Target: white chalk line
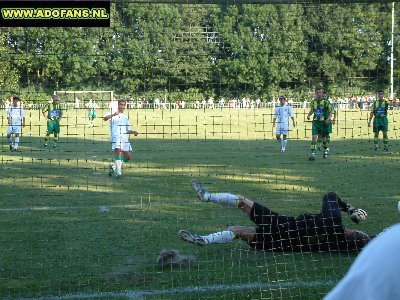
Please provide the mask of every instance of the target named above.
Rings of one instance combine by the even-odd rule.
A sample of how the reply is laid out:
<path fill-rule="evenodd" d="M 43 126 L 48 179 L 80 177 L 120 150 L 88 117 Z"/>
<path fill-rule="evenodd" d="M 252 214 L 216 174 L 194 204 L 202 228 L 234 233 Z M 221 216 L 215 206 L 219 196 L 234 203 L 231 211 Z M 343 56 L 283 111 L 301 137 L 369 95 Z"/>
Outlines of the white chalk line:
<path fill-rule="evenodd" d="M 262 283 L 264 282 L 242 284 L 197 286 L 191 286 L 183 288 L 179 288 L 160 290 L 136 291 L 132 290 L 116 292 L 81 293 L 75 294 L 71 294 L 60 296 L 52 296 L 36 298 L 21 298 L 27 300 L 54 300 L 80 299 L 101 298 L 119 298 L 124 297 L 127 299 L 140 299 L 147 296 L 155 296 L 173 294 L 198 293 L 205 293 L 223 291 L 259 290 L 286 288 L 316 287 L 321 286 L 335 286 L 337 282 L 329 281 L 310 281 L 312 282 L 304 281 L 280 281 L 276 282 L 270 282 Z"/>
<path fill-rule="evenodd" d="M 90 209 L 94 209 L 98 210 L 98 209 L 103 207 L 116 208 L 132 208 L 132 205 L 113 205 L 99 204 L 95 204 L 97 205 L 83 206 L 45 206 L 33 207 L 11 208 L 0 208 L 0 212 L 16 212 L 37 211 L 50 211 L 65 210 L 69 210 Z"/>

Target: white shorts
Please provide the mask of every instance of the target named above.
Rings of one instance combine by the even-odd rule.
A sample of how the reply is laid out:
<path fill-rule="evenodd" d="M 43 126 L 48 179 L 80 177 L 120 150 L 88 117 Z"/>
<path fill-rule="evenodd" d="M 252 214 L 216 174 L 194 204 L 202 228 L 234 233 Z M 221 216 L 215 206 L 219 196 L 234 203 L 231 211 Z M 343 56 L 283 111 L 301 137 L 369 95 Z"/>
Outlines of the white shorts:
<path fill-rule="evenodd" d="M 111 140 L 112 146 L 112 151 L 115 151 L 116 148 L 120 149 L 125 152 L 132 152 L 132 150 L 133 150 L 129 141 L 125 141 L 119 138 L 114 138 Z"/>
<path fill-rule="evenodd" d="M 8 134 L 20 134 L 21 132 L 21 130 L 22 126 L 20 125 L 8 125 L 7 135 Z"/>
<path fill-rule="evenodd" d="M 279 126 L 279 124 L 276 130 L 276 134 L 278 135 L 282 134 L 287 136 L 289 133 L 289 128 L 286 126 Z"/>

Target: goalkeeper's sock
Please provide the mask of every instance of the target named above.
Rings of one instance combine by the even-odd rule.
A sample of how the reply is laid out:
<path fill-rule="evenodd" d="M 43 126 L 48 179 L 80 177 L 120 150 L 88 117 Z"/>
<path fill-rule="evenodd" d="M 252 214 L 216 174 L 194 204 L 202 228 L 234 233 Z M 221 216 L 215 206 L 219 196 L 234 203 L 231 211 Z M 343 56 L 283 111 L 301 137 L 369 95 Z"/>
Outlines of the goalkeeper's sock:
<path fill-rule="evenodd" d="M 374 144 L 374 147 L 377 148 L 378 148 L 379 138 L 375 137 L 374 138 L 374 142 L 373 140 Z"/>
<path fill-rule="evenodd" d="M 236 195 L 228 193 L 206 193 L 204 196 L 205 198 L 210 200 L 212 203 L 217 204 L 218 204 L 229 207 L 237 207 L 239 202 L 239 197 Z"/>
<path fill-rule="evenodd" d="M 236 236 L 235 235 L 233 231 L 221 231 L 223 232 L 218 232 L 208 235 L 202 236 L 206 244 L 225 244 L 230 242 L 235 239 Z"/>
<path fill-rule="evenodd" d="M 323 141 L 323 149 L 326 150 L 328 148 L 327 141 Z"/>

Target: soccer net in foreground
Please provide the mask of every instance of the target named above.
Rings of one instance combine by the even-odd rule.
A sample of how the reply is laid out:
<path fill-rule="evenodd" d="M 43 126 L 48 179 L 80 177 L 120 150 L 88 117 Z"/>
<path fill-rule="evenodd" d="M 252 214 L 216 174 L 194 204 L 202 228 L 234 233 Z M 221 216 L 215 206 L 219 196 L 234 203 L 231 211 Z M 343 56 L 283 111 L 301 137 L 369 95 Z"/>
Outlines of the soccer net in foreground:
<path fill-rule="evenodd" d="M 115 98 L 130 99 L 125 112 L 138 136 L 129 138 L 134 149 L 131 161 L 123 165 L 123 178 L 108 177 L 109 165 L 115 160 L 111 148 L 109 122 L 101 120 L 108 110 L 112 92 L 58 93 L 61 103 L 75 104 L 76 97 L 81 100 L 79 108 L 64 106 L 58 149 L 43 146 L 47 125 L 41 111 L 25 103 L 26 124 L 20 138 L 19 151 L 11 153 L 6 136 L 7 126 L 6 110 L 1 111 L 2 142 L 1 147 L 1 186 L 0 295 L 4 298 L 64 298 L 225 299 L 320 299 L 342 278 L 357 254 L 341 253 L 255 251 L 237 239 L 230 243 L 202 247 L 183 242 L 177 235 L 181 229 L 204 235 L 223 230 L 232 225 L 255 226 L 240 210 L 200 201 L 192 190 L 191 179 L 198 179 L 212 192 L 226 192 L 243 195 L 289 217 L 320 212 L 323 194 L 333 190 L 353 205 L 368 211 L 368 220 L 358 225 L 353 224 L 347 214 L 342 214 L 344 226 L 375 235 L 398 220 L 395 203 L 399 200 L 395 182 L 399 167 L 398 121 L 400 112 L 394 102 L 388 111 L 390 152 L 373 151 L 373 132 L 367 125 L 370 104 L 382 87 L 389 98 L 389 69 L 386 50 L 391 6 L 386 4 L 205 5 L 141 4 L 117 2 L 112 5 L 116 22 L 112 28 L 77 31 L 66 29 L 1 29 L 9 40 L 3 53 L 9 62 L 20 61 L 34 52 L 42 58 L 39 72 L 30 73 L 28 64 L 38 61 L 33 59 L 19 66 L 21 93 L 32 93 L 33 85 L 47 89 L 49 97 L 58 88 L 51 75 L 50 62 L 60 54 L 64 62 L 59 68 L 64 90 L 78 90 L 84 84 L 115 91 Z M 312 124 L 306 118 L 309 108 L 303 104 L 312 100 L 316 86 L 324 86 L 337 112 L 337 123 L 333 126 L 329 156 L 325 160 L 319 151 L 315 161 L 308 161 Z M 291 127 L 285 153 L 281 153 L 272 124 L 277 97 L 282 94 L 289 96 L 297 126 Z M 178 250 L 180 263 L 159 265 L 159 253 Z M 82 95 L 98 102 L 93 126 L 89 126 L 88 107 L 82 103 Z M 45 42 L 61 45 L 52 51 L 39 45 L 40 32 Z M 20 47 L 23 52 L 13 51 L 26 39 L 37 47 Z M 78 70 L 73 62 L 85 67 Z M 69 45 L 80 45 L 79 50 Z"/>

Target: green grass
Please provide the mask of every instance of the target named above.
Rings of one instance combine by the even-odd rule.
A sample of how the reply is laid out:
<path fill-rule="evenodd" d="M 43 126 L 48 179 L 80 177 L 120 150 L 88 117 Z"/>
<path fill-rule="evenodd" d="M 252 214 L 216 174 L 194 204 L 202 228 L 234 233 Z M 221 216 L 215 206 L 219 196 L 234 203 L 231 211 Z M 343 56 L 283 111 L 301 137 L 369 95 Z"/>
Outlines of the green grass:
<path fill-rule="evenodd" d="M 354 205 L 364 208 L 369 214 L 368 222 L 358 225 L 358 229 L 374 235 L 399 220 L 396 202 L 400 200 L 397 184 L 400 163 L 398 133 L 399 110 L 390 115 L 390 153 L 372 152 L 372 131 L 366 125 L 367 111 L 339 111 L 339 118 L 331 144 L 331 156 L 325 161 L 319 153 L 316 162 L 308 162 L 311 123 L 305 121 L 304 110 L 297 110 L 298 127 L 292 132 L 286 153 L 280 153 L 271 128 L 272 112 L 268 109 L 254 110 L 135 110 L 129 112 L 132 127 L 140 132 L 140 136 L 130 139 L 135 150 L 133 160 L 125 166 L 123 179 L 119 181 L 107 176 L 111 154 L 108 124 L 97 118 L 95 128 L 87 128 L 86 112 L 71 110 L 66 112 L 58 149 L 43 149 L 45 123 L 37 111 L 27 111 L 27 123 L 19 153 L 10 153 L 5 137 L 6 123 L 4 112 L 0 114 L 3 138 L 0 151 L 0 298 L 30 298 L 74 295 L 95 298 L 196 299 L 200 298 L 215 299 L 321 299 L 345 273 L 356 255 L 350 254 L 287 253 L 266 253 L 253 251 L 244 243 L 236 241 L 230 244 L 200 248 L 183 243 L 176 235 L 181 228 L 200 233 L 209 233 L 221 230 L 230 225 L 253 225 L 240 211 L 203 203 L 197 200 L 190 187 L 190 180 L 197 177 L 212 191 L 228 191 L 245 195 L 279 212 L 290 215 L 319 212 L 323 193 L 334 190 Z M 160 268 L 154 263 L 161 249 L 176 249 L 185 254 L 193 254 L 197 260 L 191 264 L 172 268 Z M 348 218 L 344 218 L 345 226 L 354 227 Z M 109 212 L 101 212 L 100 206 L 109 206 Z"/>

